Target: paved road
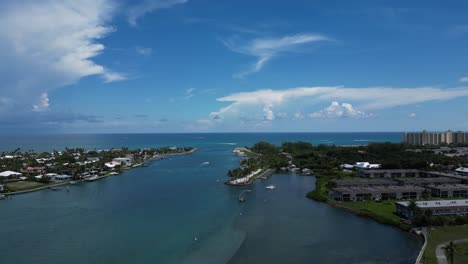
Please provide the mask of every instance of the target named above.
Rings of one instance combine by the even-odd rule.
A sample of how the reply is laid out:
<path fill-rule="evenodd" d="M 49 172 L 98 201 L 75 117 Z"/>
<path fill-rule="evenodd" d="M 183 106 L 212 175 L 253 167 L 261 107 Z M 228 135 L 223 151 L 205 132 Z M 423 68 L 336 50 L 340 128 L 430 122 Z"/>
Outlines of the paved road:
<path fill-rule="evenodd" d="M 438 245 L 436 248 L 436 255 L 438 263 L 439 264 L 448 264 L 448 261 L 445 255 L 445 252 L 444 247 L 446 247 L 450 242 L 451 241 L 447 241 Z M 468 239 L 461 239 L 459 240 L 453 240 L 454 244 L 468 243 Z"/>

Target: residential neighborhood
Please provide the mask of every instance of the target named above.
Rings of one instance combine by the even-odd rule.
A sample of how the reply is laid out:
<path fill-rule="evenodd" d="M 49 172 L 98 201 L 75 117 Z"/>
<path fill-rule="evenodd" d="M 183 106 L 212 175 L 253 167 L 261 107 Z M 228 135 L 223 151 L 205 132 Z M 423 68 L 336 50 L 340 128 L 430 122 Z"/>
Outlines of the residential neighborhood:
<path fill-rule="evenodd" d="M 150 148 L 131 150 L 124 148 L 105 150 L 66 149 L 63 151 L 59 151 L 36 153 L 31 151 L 23 152 L 19 150 L 1 153 L 0 160 L 0 192 L 7 194 L 24 191 L 32 190 L 63 183 L 75 183 L 79 181 L 88 181 L 97 179 L 104 176 L 115 175 L 127 169 L 144 165 L 145 161 L 161 159 L 168 155 L 190 153 L 195 150 L 192 148 L 166 147 L 164 148 Z"/>

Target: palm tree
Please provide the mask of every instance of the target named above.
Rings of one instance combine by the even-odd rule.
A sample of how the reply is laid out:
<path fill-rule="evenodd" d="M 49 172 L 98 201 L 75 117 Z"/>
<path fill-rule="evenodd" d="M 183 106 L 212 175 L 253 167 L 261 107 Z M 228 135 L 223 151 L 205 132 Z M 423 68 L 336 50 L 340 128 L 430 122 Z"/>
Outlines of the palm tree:
<path fill-rule="evenodd" d="M 452 240 L 448 245 L 444 247 L 445 253 L 447 257 L 447 258 L 450 262 L 450 264 L 454 264 L 454 257 L 457 252 L 458 254 L 458 248 L 454 242 Z"/>

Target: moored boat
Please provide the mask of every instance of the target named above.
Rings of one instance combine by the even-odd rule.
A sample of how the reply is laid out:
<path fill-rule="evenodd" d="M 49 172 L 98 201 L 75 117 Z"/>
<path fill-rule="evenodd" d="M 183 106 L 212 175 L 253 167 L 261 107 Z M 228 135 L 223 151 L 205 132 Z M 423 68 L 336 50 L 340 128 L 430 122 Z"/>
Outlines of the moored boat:
<path fill-rule="evenodd" d="M 264 187 L 268 190 L 272 190 L 276 188 L 274 185 L 271 185 Z"/>

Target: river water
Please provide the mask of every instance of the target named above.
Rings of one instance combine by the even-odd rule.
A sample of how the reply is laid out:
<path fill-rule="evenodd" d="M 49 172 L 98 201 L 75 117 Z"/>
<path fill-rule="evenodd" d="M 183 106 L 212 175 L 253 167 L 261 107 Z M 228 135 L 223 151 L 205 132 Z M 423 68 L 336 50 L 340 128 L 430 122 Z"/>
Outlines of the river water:
<path fill-rule="evenodd" d="M 0 148 L 8 150 L 17 148 L 41 150 L 62 149 L 66 146 L 96 149 L 125 146 L 129 148 L 167 146 L 194 146 L 200 149 L 192 155 L 176 156 L 154 162 L 148 167 L 137 168 L 102 180 L 63 187 L 56 191 L 47 190 L 16 196 L 11 200 L 0 201 L 0 259 L 5 263 L 114 263 L 230 263 L 414 263 L 420 243 L 415 237 L 395 229 L 306 198 L 306 193 L 314 188 L 315 177 L 292 174 L 275 174 L 248 187 L 231 187 L 223 184 L 227 170 L 236 167 L 240 160 L 231 153 L 236 146 L 250 145 L 259 140 L 265 140 L 276 143 L 301 140 L 319 143 L 344 145 L 365 144 L 376 141 L 399 141 L 402 133 L 394 133 L 278 134 L 186 134 L 96 135 L 22 136 L 8 137 L 0 142 Z M 238 203 L 238 194 L 245 189 L 250 189 L 245 203 Z M 272 183 L 277 188 L 271 192 L 264 188 Z"/>

